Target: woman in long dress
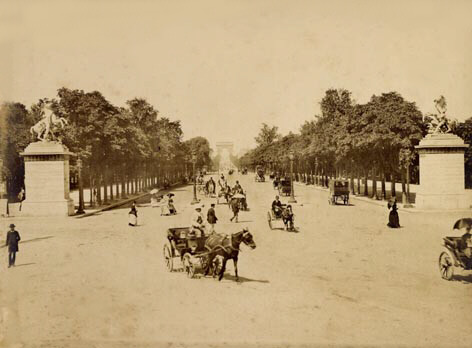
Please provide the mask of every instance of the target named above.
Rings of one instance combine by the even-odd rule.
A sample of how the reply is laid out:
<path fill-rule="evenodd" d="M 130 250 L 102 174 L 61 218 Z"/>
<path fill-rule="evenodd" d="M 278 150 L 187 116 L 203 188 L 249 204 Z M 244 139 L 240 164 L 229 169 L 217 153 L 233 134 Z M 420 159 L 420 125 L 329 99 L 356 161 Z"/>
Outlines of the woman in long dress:
<path fill-rule="evenodd" d="M 390 211 L 389 216 L 389 221 L 387 225 L 388 227 L 393 228 L 398 228 L 400 227 L 398 211 L 396 200 L 395 198 L 394 198 L 389 201 L 388 206 L 388 207 Z"/>

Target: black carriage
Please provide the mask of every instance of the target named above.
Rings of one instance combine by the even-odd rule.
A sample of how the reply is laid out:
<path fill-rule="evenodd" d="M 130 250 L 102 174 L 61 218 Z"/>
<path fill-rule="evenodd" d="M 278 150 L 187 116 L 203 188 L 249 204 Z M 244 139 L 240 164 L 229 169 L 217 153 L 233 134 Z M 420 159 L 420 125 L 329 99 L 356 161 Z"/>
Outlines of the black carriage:
<path fill-rule="evenodd" d="M 208 250 L 205 246 L 205 243 L 208 237 L 206 236 L 196 237 L 192 235 L 190 227 L 179 227 L 177 228 L 169 228 L 167 232 L 167 240 L 163 247 L 164 258 L 167 269 L 171 272 L 179 268 L 180 267 L 176 267 L 176 262 L 180 262 L 181 266 L 189 278 L 193 278 L 197 272 L 203 273 L 208 265 Z M 216 276 L 221 269 L 220 261 L 216 257 L 210 266 L 210 274 Z"/>
<path fill-rule="evenodd" d="M 277 222 L 283 222 L 284 227 L 288 231 L 296 231 L 296 228 L 294 226 L 294 215 L 290 205 L 282 204 L 281 209 L 279 215 L 272 209 L 267 212 L 267 216 L 269 228 L 272 230 L 276 228 Z"/>
<path fill-rule="evenodd" d="M 290 196 L 291 194 L 291 181 L 287 179 L 282 179 L 284 180 L 279 181 L 277 186 L 278 192 L 279 190 L 279 195 L 284 196 Z"/>
<path fill-rule="evenodd" d="M 470 233 L 470 228 L 472 224 L 472 219 L 459 219 L 454 226 L 454 229 L 458 229 L 467 228 L 468 230 L 460 232 L 461 236 L 447 236 L 443 238 L 443 248 L 439 257 L 439 270 L 442 278 L 448 280 L 452 280 L 454 275 L 454 268 L 461 268 L 465 270 L 472 270 L 472 236 Z"/>
<path fill-rule="evenodd" d="M 348 205 L 349 203 L 349 181 L 345 180 L 331 180 L 329 183 L 329 198 L 328 200 L 329 204 L 333 205 L 337 204 L 338 199 L 339 199 L 345 204 L 343 205 Z"/>

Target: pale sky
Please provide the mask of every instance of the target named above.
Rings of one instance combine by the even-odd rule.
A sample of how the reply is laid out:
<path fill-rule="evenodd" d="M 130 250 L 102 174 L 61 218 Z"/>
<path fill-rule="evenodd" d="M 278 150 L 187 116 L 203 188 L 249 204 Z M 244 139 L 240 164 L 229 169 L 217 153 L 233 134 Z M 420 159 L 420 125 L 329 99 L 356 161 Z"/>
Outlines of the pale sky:
<path fill-rule="evenodd" d="M 28 106 L 42 97 L 54 97 L 61 86 L 88 91 L 99 90 L 115 105 L 122 106 L 127 99 L 143 96 L 157 108 L 162 116 L 181 120 L 186 138 L 201 135 L 207 137 L 213 145 L 217 141 L 234 141 L 236 148 L 251 147 L 262 122 L 277 125 L 283 133 L 298 130 L 300 125 L 319 111 L 319 102 L 327 88 L 347 88 L 358 102 L 366 102 L 371 95 L 395 90 L 411 101 L 415 101 L 423 112 L 434 112 L 433 100 L 442 94 L 447 98 L 449 116 L 462 120 L 472 116 L 472 1 L 300 1 L 217 0 L 213 1 L 131 1 L 4 1 L 0 0 L 0 100 L 20 101 Z"/>

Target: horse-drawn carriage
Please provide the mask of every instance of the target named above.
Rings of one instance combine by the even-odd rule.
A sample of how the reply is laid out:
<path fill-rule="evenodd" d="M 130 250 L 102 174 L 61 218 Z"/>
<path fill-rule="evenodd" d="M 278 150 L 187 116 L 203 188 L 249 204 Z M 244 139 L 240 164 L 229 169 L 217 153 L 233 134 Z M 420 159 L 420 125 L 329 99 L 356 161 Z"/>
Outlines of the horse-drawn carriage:
<path fill-rule="evenodd" d="M 337 202 L 338 198 L 342 200 L 345 205 L 349 205 L 349 181 L 345 180 L 331 180 L 329 183 L 329 196 L 328 200 L 329 204 L 333 205 L 337 204 Z"/>
<path fill-rule="evenodd" d="M 463 230 L 460 236 L 447 236 L 443 238 L 443 247 L 439 257 L 439 270 L 442 278 L 448 280 L 452 280 L 454 273 L 454 268 L 461 268 L 465 270 L 472 270 L 472 235 L 469 233 L 472 226 L 472 219 L 460 219 L 455 224 L 453 229 L 457 229 L 460 230 L 464 228 L 466 229 L 465 234 Z"/>
<path fill-rule="evenodd" d="M 291 181 L 288 179 L 282 179 L 284 180 L 279 181 L 277 186 L 278 192 L 279 190 L 279 195 L 284 196 L 290 196 L 291 194 Z"/>
<path fill-rule="evenodd" d="M 231 188 L 228 186 L 227 186 L 220 189 L 217 195 L 217 204 L 222 204 L 221 201 L 222 200 L 226 201 L 224 202 L 228 204 L 229 204 L 232 195 Z"/>
<path fill-rule="evenodd" d="M 204 246 L 208 236 L 195 237 L 191 236 L 191 227 L 181 227 L 179 228 L 169 228 L 167 232 L 167 240 L 163 248 L 164 257 L 167 269 L 171 272 L 177 268 L 174 263 L 176 259 L 180 261 L 183 268 L 189 278 L 193 278 L 196 272 L 203 272 L 208 265 L 208 249 Z M 221 269 L 218 258 L 215 258 L 210 266 L 210 271 L 215 277 Z"/>
<path fill-rule="evenodd" d="M 238 279 L 237 263 L 241 242 L 253 249 L 257 248 L 252 235 L 247 229 L 230 235 L 224 235 L 213 233 L 208 236 L 204 235 L 197 237 L 193 234 L 190 227 L 180 227 L 178 228 L 169 228 L 167 232 L 167 240 L 164 245 L 163 250 L 164 258 L 167 269 L 171 272 L 176 269 L 174 261 L 179 260 L 183 269 L 189 278 L 193 278 L 197 272 L 202 273 L 205 275 L 211 274 L 214 278 L 222 279 L 226 266 L 226 261 L 232 258 L 234 262 L 236 281 Z"/>
<path fill-rule="evenodd" d="M 265 174 L 264 170 L 261 166 L 257 166 L 259 167 L 256 167 L 256 171 L 255 180 L 257 182 L 265 182 Z"/>
<path fill-rule="evenodd" d="M 241 171 L 242 176 L 243 175 L 246 175 L 248 171 L 247 168 L 243 168 Z"/>
<path fill-rule="evenodd" d="M 277 212 L 273 209 L 269 210 L 267 214 L 268 224 L 270 229 L 278 228 L 276 226 L 278 222 L 283 222 L 283 225 L 287 231 L 296 231 L 294 224 L 294 216 L 293 211 L 291 205 L 282 204 L 280 208 L 281 208 L 279 212 Z"/>

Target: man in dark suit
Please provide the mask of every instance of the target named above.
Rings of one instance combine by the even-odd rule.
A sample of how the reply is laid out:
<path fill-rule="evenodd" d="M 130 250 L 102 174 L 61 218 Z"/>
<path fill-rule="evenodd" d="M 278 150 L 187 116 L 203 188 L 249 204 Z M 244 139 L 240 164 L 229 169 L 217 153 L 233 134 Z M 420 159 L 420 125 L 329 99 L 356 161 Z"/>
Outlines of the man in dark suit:
<path fill-rule="evenodd" d="M 215 211 L 215 205 L 216 204 L 212 203 L 210 208 L 207 213 L 207 220 L 211 227 L 210 228 L 210 233 L 214 233 L 215 231 L 214 226 L 216 223 L 218 219 L 217 219 Z"/>
<path fill-rule="evenodd" d="M 9 256 L 9 268 L 13 266 L 15 266 L 16 254 L 19 251 L 18 244 L 21 239 L 18 231 L 15 230 L 15 226 L 14 224 L 10 224 L 10 231 L 8 231 L 6 241 L 6 246 L 8 246 Z"/>

